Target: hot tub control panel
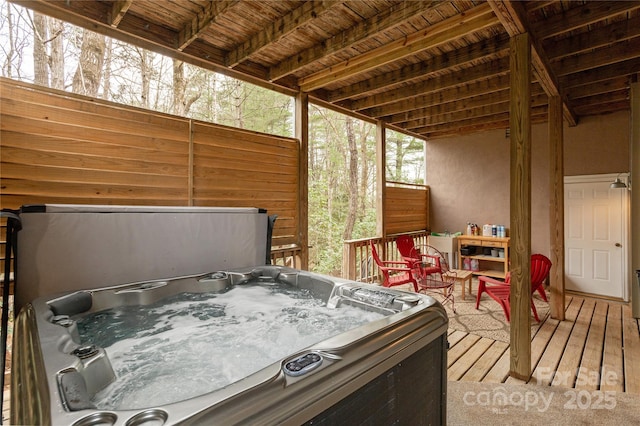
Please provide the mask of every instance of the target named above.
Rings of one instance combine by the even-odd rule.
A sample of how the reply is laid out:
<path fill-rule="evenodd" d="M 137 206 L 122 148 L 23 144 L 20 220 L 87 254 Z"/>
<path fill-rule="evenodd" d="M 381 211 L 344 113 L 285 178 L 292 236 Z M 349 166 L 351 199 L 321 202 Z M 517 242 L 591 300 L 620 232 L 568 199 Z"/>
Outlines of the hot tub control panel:
<path fill-rule="evenodd" d="M 291 376 L 299 376 L 305 374 L 310 371 L 318 367 L 322 364 L 322 356 L 315 352 L 311 352 L 306 354 L 287 362 L 284 367 L 284 372 Z"/>

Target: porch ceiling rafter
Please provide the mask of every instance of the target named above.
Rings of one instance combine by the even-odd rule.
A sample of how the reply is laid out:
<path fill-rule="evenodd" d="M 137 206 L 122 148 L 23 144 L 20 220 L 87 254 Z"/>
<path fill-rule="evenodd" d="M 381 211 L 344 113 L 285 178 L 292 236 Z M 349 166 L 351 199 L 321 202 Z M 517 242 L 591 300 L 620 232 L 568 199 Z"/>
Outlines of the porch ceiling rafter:
<path fill-rule="evenodd" d="M 180 30 L 177 39 L 177 50 L 182 51 L 201 35 L 205 31 L 207 30 L 216 17 L 224 13 L 224 11 L 239 3 L 237 0 L 235 1 L 222 2 L 216 1 L 210 2 L 190 21 Z"/>
<path fill-rule="evenodd" d="M 562 92 L 544 50 L 536 38 L 536 34 L 532 31 L 526 20 L 526 11 L 522 3 L 509 0 L 505 1 L 488 0 L 489 4 L 499 18 L 508 34 L 512 37 L 524 33 L 529 33 L 532 47 L 531 52 L 532 66 L 535 74 L 548 96 L 560 96 L 563 101 L 563 106 L 564 116 L 570 125 L 577 125 L 577 118 L 575 113 L 570 107 L 565 95 Z"/>
<path fill-rule="evenodd" d="M 108 1 L 8 0 L 39 12 L 132 44 L 214 71 L 293 96 L 304 90 L 313 101 L 367 120 L 384 120 L 385 124 L 425 139 L 509 126 L 499 115 L 494 123 L 485 123 L 492 104 L 478 104 L 463 113 L 471 98 L 488 94 L 493 83 L 499 92 L 510 69 L 505 59 L 510 51 L 508 43 L 513 36 L 526 32 L 531 38 L 533 71 L 531 84 L 537 82 L 548 96 L 561 97 L 564 121 L 574 126 L 581 116 L 631 109 L 629 99 L 620 99 L 622 93 L 629 92 L 631 77 L 640 73 L 640 0 L 614 1 L 578 1 L 548 0 L 535 2 L 467 0 L 369 0 L 365 2 L 344 0 L 299 1 L 241 0 L 210 1 L 200 0 Z M 449 128 L 415 134 L 417 120 L 433 122 L 426 114 L 449 102 L 459 102 L 459 107 L 441 112 L 454 121 L 438 124 Z M 477 118 L 478 123 L 469 124 L 468 119 Z"/>
<path fill-rule="evenodd" d="M 113 3 L 109 20 L 110 18 L 110 25 L 117 28 L 119 24 L 124 16 L 127 12 L 133 1 L 134 0 L 118 0 Z"/>
<path fill-rule="evenodd" d="M 275 81 L 295 72 L 302 68 L 320 60 L 329 55 L 335 54 L 348 48 L 358 42 L 370 38 L 404 23 L 408 20 L 436 5 L 437 1 L 432 0 L 426 1 L 420 0 L 400 3 L 373 17 L 356 24 L 349 28 L 325 40 L 321 43 L 305 49 L 273 66 L 269 70 L 269 79 Z"/>
<path fill-rule="evenodd" d="M 300 79 L 299 84 L 302 91 L 313 91 L 329 83 L 346 79 L 353 76 L 431 48 L 442 45 L 456 38 L 471 34 L 484 28 L 498 24 L 498 21 L 488 5 L 482 4 L 466 12 L 461 13 L 431 26 L 426 30 L 416 33 L 394 41 L 386 45 L 322 70 Z"/>

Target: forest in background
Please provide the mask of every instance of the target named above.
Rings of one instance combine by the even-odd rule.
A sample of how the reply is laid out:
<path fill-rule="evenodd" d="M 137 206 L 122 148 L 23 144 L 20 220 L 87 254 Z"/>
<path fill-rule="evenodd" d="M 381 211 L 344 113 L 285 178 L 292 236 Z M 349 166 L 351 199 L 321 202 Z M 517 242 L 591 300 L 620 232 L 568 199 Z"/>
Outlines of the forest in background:
<path fill-rule="evenodd" d="M 220 74 L 65 23 L 0 0 L 0 52 L 1 76 L 132 106 L 224 125 L 282 136 L 293 137 L 294 99 L 289 96 Z M 375 125 L 316 105 L 309 106 L 309 269 L 317 272 L 340 275 L 343 241 L 375 236 L 376 224 L 375 199 L 376 168 L 375 157 Z M 424 141 L 395 131 L 387 131 L 387 181 L 424 184 Z"/>

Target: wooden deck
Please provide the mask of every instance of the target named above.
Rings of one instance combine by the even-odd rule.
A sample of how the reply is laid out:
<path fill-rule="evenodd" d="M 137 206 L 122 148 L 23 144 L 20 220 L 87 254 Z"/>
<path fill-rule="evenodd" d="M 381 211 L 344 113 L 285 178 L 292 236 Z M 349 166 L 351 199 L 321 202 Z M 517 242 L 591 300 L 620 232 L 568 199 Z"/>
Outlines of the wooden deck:
<path fill-rule="evenodd" d="M 516 384 L 527 383 L 590 390 L 625 392 L 640 394 L 640 322 L 633 318 L 629 305 L 605 300 L 573 296 L 566 296 L 566 321 L 559 321 L 547 318 L 532 338 L 532 361 L 533 373 L 527 382 L 509 377 L 509 344 L 454 330 L 449 330 L 448 380 Z"/>

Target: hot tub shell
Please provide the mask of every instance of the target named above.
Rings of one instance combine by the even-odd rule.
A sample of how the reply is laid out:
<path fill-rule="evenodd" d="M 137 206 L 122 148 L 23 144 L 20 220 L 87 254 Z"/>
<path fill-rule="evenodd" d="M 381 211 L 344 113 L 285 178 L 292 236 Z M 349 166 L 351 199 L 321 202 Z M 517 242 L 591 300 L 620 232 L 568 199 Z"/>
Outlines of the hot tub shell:
<path fill-rule="evenodd" d="M 446 420 L 446 344 L 447 316 L 441 305 L 431 297 L 368 285 L 277 266 L 258 266 L 213 273 L 105 287 L 38 298 L 25 306 L 16 319 L 13 350 L 11 423 L 16 424 L 122 425 L 161 424 L 362 424 L 444 424 Z M 194 398 L 161 406 L 126 410 L 101 410 L 88 406 L 91 395 L 109 382 L 111 372 L 106 354 L 98 347 L 96 353 L 84 359 L 80 355 L 87 342 L 80 342 L 69 324 L 60 324 L 60 317 L 68 316 L 71 321 L 88 313 L 124 304 L 147 305 L 179 292 L 218 292 L 256 279 L 272 280 L 300 289 L 306 289 L 332 306 L 347 304 L 388 314 L 383 318 L 322 341 L 294 353 L 230 385 Z M 320 366 L 302 375 L 292 375 L 287 370 L 288 363 L 311 353 L 323 360 Z"/>

